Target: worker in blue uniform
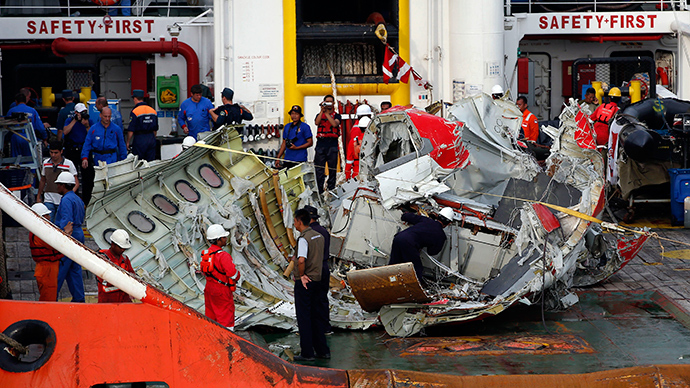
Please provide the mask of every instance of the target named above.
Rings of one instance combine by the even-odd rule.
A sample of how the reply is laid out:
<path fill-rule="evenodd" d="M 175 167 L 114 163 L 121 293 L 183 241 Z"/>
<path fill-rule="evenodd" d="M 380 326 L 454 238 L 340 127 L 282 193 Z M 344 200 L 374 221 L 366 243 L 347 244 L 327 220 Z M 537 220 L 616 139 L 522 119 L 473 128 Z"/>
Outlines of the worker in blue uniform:
<path fill-rule="evenodd" d="M 124 125 L 122 116 L 118 109 L 111 108 L 106 97 L 98 97 L 95 101 L 94 105 L 99 114 L 101 113 L 103 108 L 108 107 L 111 109 L 111 122 L 116 125 L 122 129 L 124 129 Z M 94 115 L 90 117 L 90 125 L 92 126 L 97 123 L 100 119 L 99 115 Z"/>
<path fill-rule="evenodd" d="M 135 106 L 130 115 L 130 122 L 127 131 L 127 137 L 126 142 L 128 150 L 131 146 L 131 152 L 140 158 L 149 161 L 155 160 L 156 156 L 156 139 L 158 128 L 158 121 L 157 112 L 144 101 L 145 97 L 144 91 L 136 88 L 132 93 Z"/>
<path fill-rule="evenodd" d="M 454 212 L 451 207 L 445 207 L 441 211 L 436 220 L 410 212 L 403 213 L 401 217 L 402 221 L 412 225 L 394 235 L 389 262 L 389 265 L 409 262 L 413 263 L 418 280 L 422 281 L 423 268 L 420 256 L 421 249 L 426 248 L 429 255 L 437 255 L 442 249 L 446 240 L 446 235 L 443 229 L 452 221 Z"/>
<path fill-rule="evenodd" d="M 221 94 L 223 105 L 209 112 L 214 123 L 214 130 L 224 125 L 241 124 L 243 120 L 252 121 L 253 117 L 252 113 L 243 105 L 233 103 L 234 91 L 229 88 L 224 88 Z"/>
<path fill-rule="evenodd" d="M 178 123 L 185 135 L 194 137 L 197 141 L 199 132 L 211 131 L 210 123 L 211 119 L 210 113 L 214 108 L 213 104 L 208 98 L 202 97 L 202 90 L 201 85 L 195 85 L 190 88 L 191 97 L 182 102 L 178 116 Z"/>
<path fill-rule="evenodd" d="M 26 96 L 19 92 L 15 97 L 16 105 L 7 111 L 7 116 L 10 117 L 14 112 L 26 113 L 36 135 L 37 139 L 46 141 L 47 137 L 47 132 L 38 112 L 33 108 L 26 105 Z M 12 134 L 10 141 L 12 157 L 21 156 L 31 156 L 31 152 L 29 143 L 27 140 L 27 135 L 23 128 L 21 129 L 15 129 L 16 133 Z"/>
<path fill-rule="evenodd" d="M 61 132 L 65 125 L 66 120 L 74 113 L 76 104 L 74 101 L 74 95 L 72 89 L 66 89 L 62 91 L 62 98 L 65 104 L 65 106 L 59 110 L 56 126 L 58 133 L 58 137 L 61 138 Z"/>
<path fill-rule="evenodd" d="M 76 182 L 74 176 L 69 171 L 63 171 L 56 180 L 57 189 L 62 198 L 56 214 L 55 223 L 57 226 L 78 241 L 84 243 L 85 239 L 82 227 L 85 215 L 85 206 L 83 201 L 74 193 L 73 188 Z M 61 260 L 58 276 L 58 295 L 63 282 L 66 281 L 72 297 L 72 302 L 85 302 L 84 286 L 83 282 L 81 266 L 65 256 Z"/>
<path fill-rule="evenodd" d="M 111 122 L 111 109 L 108 107 L 104 107 L 101 112 L 99 121 L 92 126 L 86 136 L 82 150 L 81 159 L 83 168 L 87 168 L 89 164 L 89 159 L 92 158 L 94 166 L 98 166 L 99 162 L 103 161 L 108 164 L 123 160 L 127 157 L 127 148 L 124 141 L 123 132 L 121 128 Z"/>

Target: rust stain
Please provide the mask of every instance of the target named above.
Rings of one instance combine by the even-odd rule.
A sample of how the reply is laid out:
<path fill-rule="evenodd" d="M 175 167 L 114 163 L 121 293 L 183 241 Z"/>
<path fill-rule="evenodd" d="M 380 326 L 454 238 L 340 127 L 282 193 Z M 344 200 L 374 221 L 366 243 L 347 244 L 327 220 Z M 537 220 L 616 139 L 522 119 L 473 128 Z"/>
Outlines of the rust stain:
<path fill-rule="evenodd" d="M 594 353 L 594 349 L 582 338 L 572 335 L 543 335 L 538 336 L 495 337 L 491 336 L 461 337 L 426 339 L 413 338 L 399 339 L 392 339 L 385 342 L 391 351 L 403 357 L 412 356 L 444 355 L 455 356 L 496 355 L 521 354 L 550 355 L 555 354 L 571 354 Z"/>

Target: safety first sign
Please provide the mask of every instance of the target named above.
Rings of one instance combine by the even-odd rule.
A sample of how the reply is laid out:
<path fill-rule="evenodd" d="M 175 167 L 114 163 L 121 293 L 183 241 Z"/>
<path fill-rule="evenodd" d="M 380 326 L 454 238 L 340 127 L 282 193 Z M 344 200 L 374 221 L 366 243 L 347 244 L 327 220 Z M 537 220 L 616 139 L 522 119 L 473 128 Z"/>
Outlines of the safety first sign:
<path fill-rule="evenodd" d="M 3 18 L 3 40 L 24 39 L 53 39 L 61 37 L 69 39 L 157 39 L 161 36 L 168 36 L 167 26 L 184 21 L 179 18 L 174 20 L 169 18 L 110 17 L 90 17 L 48 18 L 37 17 L 33 18 Z"/>
<path fill-rule="evenodd" d="M 640 34 L 651 33 L 660 34 L 673 32 L 670 27 L 674 18 L 672 12 L 624 12 L 620 13 L 614 12 L 589 12 L 585 13 L 560 13 L 538 14 L 527 14 L 525 18 L 517 17 L 520 25 L 520 31 L 526 35 L 561 34 L 619 34 L 623 33 L 630 34 Z"/>

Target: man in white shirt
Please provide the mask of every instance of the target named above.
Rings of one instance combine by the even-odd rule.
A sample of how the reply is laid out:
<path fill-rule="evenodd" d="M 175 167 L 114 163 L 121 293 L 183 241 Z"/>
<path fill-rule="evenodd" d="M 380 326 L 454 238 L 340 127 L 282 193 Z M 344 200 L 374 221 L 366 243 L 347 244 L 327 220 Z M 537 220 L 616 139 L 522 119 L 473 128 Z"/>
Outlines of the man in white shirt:
<path fill-rule="evenodd" d="M 63 156 L 63 147 L 61 141 L 52 141 L 50 144 L 50 158 L 43 160 L 42 176 L 39 185 L 37 197 L 37 202 L 42 202 L 51 212 L 51 221 L 53 221 L 62 197 L 58 192 L 55 181 L 62 171 L 66 171 L 73 175 L 76 183 L 73 190 L 76 194 L 79 184 L 76 167 L 73 162 Z"/>

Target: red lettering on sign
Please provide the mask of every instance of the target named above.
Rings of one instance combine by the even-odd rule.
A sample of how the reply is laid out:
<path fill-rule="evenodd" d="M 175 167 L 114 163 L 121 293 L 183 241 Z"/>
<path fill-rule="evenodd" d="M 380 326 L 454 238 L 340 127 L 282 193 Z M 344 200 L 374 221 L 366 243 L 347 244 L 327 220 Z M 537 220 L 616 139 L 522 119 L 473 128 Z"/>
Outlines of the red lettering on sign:
<path fill-rule="evenodd" d="M 569 25 L 569 16 L 565 15 L 561 17 L 561 28 L 565 28 L 568 23 Z"/>
<path fill-rule="evenodd" d="M 80 34 L 82 33 L 82 26 L 84 22 L 84 20 L 75 20 L 75 24 L 77 25 L 77 33 Z"/>
<path fill-rule="evenodd" d="M 585 28 L 589 29 L 590 27 L 590 20 L 592 19 L 592 15 L 585 15 L 582 17 L 586 20 L 586 24 Z"/>
<path fill-rule="evenodd" d="M 27 33 L 31 34 L 35 34 L 36 30 L 35 21 L 29 21 L 27 24 Z"/>
<path fill-rule="evenodd" d="M 548 25 L 547 21 L 547 17 L 545 16 L 541 16 L 539 19 L 539 28 L 544 29 L 546 29 Z"/>
<path fill-rule="evenodd" d="M 632 15 L 626 15 L 626 27 L 629 28 L 634 28 L 634 16 Z"/>
<path fill-rule="evenodd" d="M 51 23 L 51 33 L 54 34 L 59 27 L 59 21 L 57 20 L 51 20 L 50 25 Z"/>
<path fill-rule="evenodd" d="M 636 19 L 637 21 L 637 27 L 640 28 L 644 27 L 645 24 L 644 17 L 643 15 L 638 15 Z"/>
<path fill-rule="evenodd" d="M 95 33 L 95 29 L 96 21 L 94 20 L 90 20 L 89 19 L 88 24 L 90 28 L 91 34 L 93 34 Z"/>
<path fill-rule="evenodd" d="M 613 28 L 618 19 L 618 15 L 611 15 L 610 18 L 610 27 Z"/>
<path fill-rule="evenodd" d="M 596 15 L 595 17 L 598 24 L 598 28 L 601 28 L 602 26 L 602 22 L 604 18 L 604 16 L 602 15 Z"/>
<path fill-rule="evenodd" d="M 42 34 L 47 34 L 48 32 L 47 26 L 45 22 L 46 21 L 41 21 L 40 27 L 39 29 L 39 33 Z"/>
<path fill-rule="evenodd" d="M 650 28 L 654 28 L 654 22 L 657 16 L 658 15 L 648 15 L 648 17 L 650 21 Z"/>
<path fill-rule="evenodd" d="M 134 20 L 132 24 L 133 24 L 133 32 L 136 33 L 140 33 L 141 31 L 141 21 L 139 20 Z"/>
<path fill-rule="evenodd" d="M 62 25 L 62 32 L 65 34 L 70 34 L 71 32 L 71 28 L 70 21 L 68 20 L 63 20 Z"/>
<path fill-rule="evenodd" d="M 580 27 L 580 15 L 574 15 L 572 19 L 572 24 L 573 28 L 575 28 L 579 29 Z"/>
<path fill-rule="evenodd" d="M 152 32 L 152 25 L 154 21 L 152 20 L 144 20 L 144 21 L 147 25 L 147 32 L 150 33 Z"/>
<path fill-rule="evenodd" d="M 125 20 L 122 21 L 122 25 L 123 33 L 131 34 L 130 27 L 130 20 L 125 19 Z"/>
<path fill-rule="evenodd" d="M 550 28 L 553 29 L 558 29 L 558 22 L 556 17 L 554 16 L 553 15 L 551 22 Z"/>

